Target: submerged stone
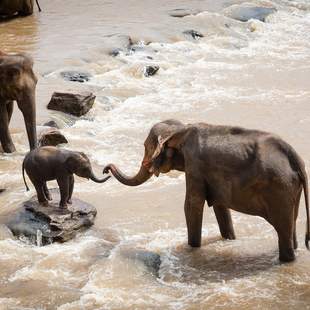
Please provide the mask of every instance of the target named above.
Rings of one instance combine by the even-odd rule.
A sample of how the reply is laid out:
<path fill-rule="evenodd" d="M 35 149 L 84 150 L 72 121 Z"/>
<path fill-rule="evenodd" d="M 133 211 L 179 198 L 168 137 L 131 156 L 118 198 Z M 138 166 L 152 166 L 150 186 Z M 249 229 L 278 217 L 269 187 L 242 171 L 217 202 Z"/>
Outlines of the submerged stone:
<path fill-rule="evenodd" d="M 85 72 L 71 71 L 64 71 L 66 72 L 61 72 L 60 74 L 65 80 L 74 82 L 78 82 L 83 83 L 89 81 L 89 80 L 91 77 L 91 75 L 90 74 Z"/>
<path fill-rule="evenodd" d="M 43 125 L 43 126 L 56 128 L 59 129 L 59 127 L 57 123 L 53 120 L 52 120 L 45 122 Z"/>
<path fill-rule="evenodd" d="M 122 254 L 124 257 L 132 259 L 138 262 L 143 263 L 147 270 L 157 277 L 159 276 L 159 271 L 161 263 L 161 258 L 159 254 L 147 250 L 137 249 L 132 249 L 128 248 L 124 250 L 123 249 Z"/>
<path fill-rule="evenodd" d="M 187 16 L 192 15 L 196 15 L 201 12 L 200 11 L 195 9 L 188 9 L 178 8 L 180 9 L 175 9 L 170 11 L 169 14 L 170 16 L 175 17 L 181 18 Z"/>
<path fill-rule="evenodd" d="M 192 38 L 192 39 L 197 40 L 205 36 L 201 33 L 195 30 L 187 30 L 182 33 L 186 36 L 188 36 Z"/>
<path fill-rule="evenodd" d="M 77 116 L 81 116 L 87 113 L 92 107 L 94 103 L 96 97 L 93 93 L 89 92 L 84 92 L 79 94 L 54 92 L 50 101 L 47 107 L 49 109 L 59 111 Z"/>
<path fill-rule="evenodd" d="M 225 15 L 229 17 L 240 21 L 245 22 L 249 21 L 251 19 L 256 19 L 261 21 L 264 22 L 266 21 L 266 17 L 275 12 L 276 12 L 276 9 L 272 7 L 260 7 L 253 5 L 248 4 L 245 4 L 241 5 L 233 5 L 224 10 Z"/>
<path fill-rule="evenodd" d="M 20 209 L 11 216 L 7 223 L 7 226 L 16 237 L 26 237 L 32 243 L 38 245 L 44 245 L 56 242 L 64 242 L 73 238 L 74 238 L 77 233 L 83 231 L 93 225 L 97 212 L 95 207 L 79 199 L 73 198 L 72 201 L 72 205 L 69 205 L 67 209 L 62 209 L 58 207 L 59 194 L 58 190 L 53 190 L 51 193 L 53 198 L 53 202 L 49 202 L 49 206 L 45 207 L 40 205 L 37 200 L 37 196 L 32 197 L 31 199 L 23 203 Z"/>
<path fill-rule="evenodd" d="M 155 75 L 160 68 L 161 67 L 153 65 L 149 65 L 145 67 L 144 70 L 144 75 L 145 77 L 149 77 Z"/>

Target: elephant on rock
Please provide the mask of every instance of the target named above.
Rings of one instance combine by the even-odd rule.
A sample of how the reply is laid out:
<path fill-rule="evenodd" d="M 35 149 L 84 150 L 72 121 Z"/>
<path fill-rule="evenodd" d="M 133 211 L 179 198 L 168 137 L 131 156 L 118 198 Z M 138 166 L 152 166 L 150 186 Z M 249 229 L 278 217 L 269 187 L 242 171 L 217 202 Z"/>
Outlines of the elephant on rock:
<path fill-rule="evenodd" d="M 25 170 L 34 186 L 36 190 L 39 203 L 45 206 L 48 205 L 48 200 L 51 200 L 51 196 L 47 187 L 46 181 L 56 180 L 59 186 L 61 198 L 59 205 L 62 208 L 66 208 L 69 202 L 70 205 L 74 187 L 74 174 L 84 178 L 90 179 L 97 183 L 103 183 L 108 180 L 110 176 L 100 179 L 95 176 L 92 169 L 91 164 L 87 156 L 83 153 L 58 148 L 54 146 L 44 146 L 31 151 L 24 158 L 22 169 L 23 177 L 27 190 L 29 189 L 25 180 L 24 170 Z"/>
<path fill-rule="evenodd" d="M 293 250 L 297 248 L 296 229 L 296 222 L 301 194 L 303 189 L 305 197 L 307 220 L 305 243 L 308 249 L 310 237 L 309 216 L 308 183 L 304 162 L 292 147 L 276 135 L 266 132 L 238 127 L 212 125 L 203 123 L 191 124 L 186 125 L 176 120 L 167 120 L 154 125 L 144 143 L 145 152 L 139 172 L 133 177 L 126 176 L 113 164 L 108 164 L 102 172 L 106 173 L 110 171 L 118 181 L 129 186 L 137 186 L 144 183 L 154 174 L 166 173 L 172 170 L 184 171 L 186 180 L 185 214 L 188 232 L 188 244 L 193 247 L 200 247 L 204 202 L 213 207 L 222 237 L 228 239 L 236 239 L 231 218 L 230 209 L 248 214 L 262 217 L 274 227 L 278 235 L 279 253 L 279 260 L 286 262 L 292 261 L 296 258 Z"/>
<path fill-rule="evenodd" d="M 36 121 L 36 107 L 35 96 L 37 79 L 33 71 L 33 62 L 31 58 L 25 55 L 20 54 L 8 55 L 0 52 L 0 141 L 4 152 L 11 153 L 15 151 L 15 147 L 11 138 L 9 130 L 9 125 L 13 111 L 13 103 L 15 100 L 23 115 L 27 132 L 30 148 L 33 149 L 37 146 Z"/>

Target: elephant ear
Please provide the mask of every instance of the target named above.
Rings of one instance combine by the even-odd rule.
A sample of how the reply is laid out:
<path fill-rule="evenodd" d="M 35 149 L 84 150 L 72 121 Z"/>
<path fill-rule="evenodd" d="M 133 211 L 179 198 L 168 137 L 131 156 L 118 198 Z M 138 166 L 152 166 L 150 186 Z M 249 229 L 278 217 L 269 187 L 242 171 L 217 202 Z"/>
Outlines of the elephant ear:
<path fill-rule="evenodd" d="M 14 65 L 15 66 L 7 66 L 6 70 L 5 71 L 6 76 L 7 80 L 11 82 L 12 81 L 16 80 L 20 77 L 21 71 L 21 70 L 18 66 Z"/>
<path fill-rule="evenodd" d="M 173 128 L 164 134 L 162 135 L 158 135 L 156 148 L 152 156 L 152 161 L 156 159 L 161 153 L 164 149 L 166 145 L 167 146 L 174 149 L 179 149 L 180 147 L 184 142 L 188 133 L 189 129 L 188 127 L 184 127 L 180 129 L 173 129 Z"/>
<path fill-rule="evenodd" d="M 67 170 L 70 172 L 68 173 L 74 174 L 77 169 L 79 164 L 79 160 L 75 154 L 73 155 L 68 156 L 68 157 L 65 162 Z"/>

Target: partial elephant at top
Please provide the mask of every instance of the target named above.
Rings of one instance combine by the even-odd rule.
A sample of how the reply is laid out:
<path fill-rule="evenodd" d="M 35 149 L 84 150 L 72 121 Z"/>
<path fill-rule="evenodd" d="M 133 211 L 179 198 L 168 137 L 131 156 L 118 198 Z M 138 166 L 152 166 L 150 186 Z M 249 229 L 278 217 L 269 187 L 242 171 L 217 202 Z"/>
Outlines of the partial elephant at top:
<path fill-rule="evenodd" d="M 202 221 L 205 201 L 208 205 L 213 207 L 219 226 L 222 237 L 228 239 L 234 239 L 235 235 L 230 214 L 230 209 L 248 214 L 262 217 L 274 227 L 278 235 L 279 247 L 279 257 L 281 261 L 291 261 L 295 259 L 294 251 L 297 247 L 296 228 L 296 222 L 302 190 L 305 196 L 307 220 L 305 244 L 309 250 L 310 233 L 309 218 L 308 181 L 304 162 L 294 149 L 279 137 L 271 133 L 238 127 L 214 125 L 204 123 L 184 124 L 176 120 L 167 120 L 154 125 L 144 143 L 145 149 L 144 157 L 138 173 L 132 177 L 125 176 L 113 163 L 104 168 L 104 173 L 111 171 L 118 181 L 129 186 L 136 186 L 144 183 L 154 174 L 166 173 L 172 170 L 184 171 L 186 180 L 186 195 L 184 207 L 188 233 L 188 242 L 191 247 L 199 247 L 201 243 Z"/>
<path fill-rule="evenodd" d="M 12 140 L 9 130 L 9 125 L 13 111 L 13 103 L 15 100 L 23 115 L 28 137 L 30 149 L 37 148 L 36 120 L 36 102 L 35 98 L 37 79 L 33 71 L 33 62 L 30 57 L 22 54 L 14 54 L 8 55 L 0 52 L 0 141 L 4 152 L 11 153 L 15 151 L 15 147 Z"/>
<path fill-rule="evenodd" d="M 0 16 L 6 16 L 10 17 L 15 15 L 26 16 L 33 14 L 34 4 L 34 0 L 0 0 Z M 39 5 L 38 0 L 36 0 L 36 3 L 38 7 L 39 11 L 41 11 L 41 9 Z"/>

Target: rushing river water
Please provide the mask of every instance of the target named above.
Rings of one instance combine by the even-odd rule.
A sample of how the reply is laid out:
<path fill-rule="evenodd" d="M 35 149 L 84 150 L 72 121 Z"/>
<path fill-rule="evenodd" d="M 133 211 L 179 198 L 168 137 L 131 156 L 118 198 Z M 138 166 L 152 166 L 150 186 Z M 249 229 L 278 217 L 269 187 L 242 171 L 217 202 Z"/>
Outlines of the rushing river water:
<path fill-rule="evenodd" d="M 278 11 L 268 16 L 265 23 L 257 20 L 242 22 L 229 18 L 228 7 L 245 1 L 186 1 L 98 0 L 80 1 L 40 0 L 43 13 L 0 24 L 0 50 L 7 52 L 24 51 L 33 56 L 39 81 L 37 89 L 38 125 L 51 118 L 56 121 L 69 141 L 67 148 L 84 151 L 89 156 L 98 174 L 106 163 L 114 162 L 129 174 L 134 174 L 139 167 L 144 150 L 143 143 L 150 127 L 158 121 L 174 117 L 188 123 L 200 121 L 218 124 L 233 124 L 275 132 L 295 147 L 309 167 L 310 153 L 310 4 L 308 0 L 246 1 L 255 4 L 275 7 Z M 297 223 L 299 246 L 296 263 L 280 264 L 278 258 L 277 237 L 272 227 L 262 219 L 234 212 L 232 216 L 238 240 L 226 241 L 221 240 L 212 208 L 205 208 L 203 235 L 203 245 L 199 250 L 187 247 L 185 220 L 183 210 L 185 187 L 183 174 L 173 172 L 153 179 L 138 188 L 126 187 L 112 180 L 101 186 L 77 177 L 74 195 L 97 206 L 98 214 L 94 227 L 68 243 L 36 247 L 10 237 L 2 225 L 0 231 L 0 309 L 57 309 L 61 310 L 94 309 L 310 309 L 310 253 L 304 247 L 305 219 L 305 208 L 303 198 Z M 0 154 L 0 185 L 9 189 L 0 196 L 1 216 L 3 222 L 8 213 L 33 194 L 25 191 L 21 175 L 21 163 L 28 146 L 20 114 L 16 108 L 12 126 L 13 138 L 18 151 L 12 155 Z M 97 96 L 96 105 L 86 117 L 77 119 L 46 110 L 46 106 L 53 90 L 78 90 L 92 90 Z M 78 70 L 90 73 L 92 77 L 89 82 L 82 84 L 63 81 L 59 73 L 64 70 Z M 158 273 L 137 258 L 142 251 L 160 255 L 161 261 Z M 174 9 L 189 9 L 200 13 L 180 18 L 168 15 Z M 157 65 L 161 68 L 155 76 L 147 78 L 143 74 L 145 65 Z M 182 33 L 192 29 L 202 32 L 204 37 L 196 41 Z M 136 45 L 135 51 L 128 52 L 124 48 L 128 41 L 128 35 Z M 117 57 L 111 57 L 108 52 L 119 47 L 124 49 Z"/>

